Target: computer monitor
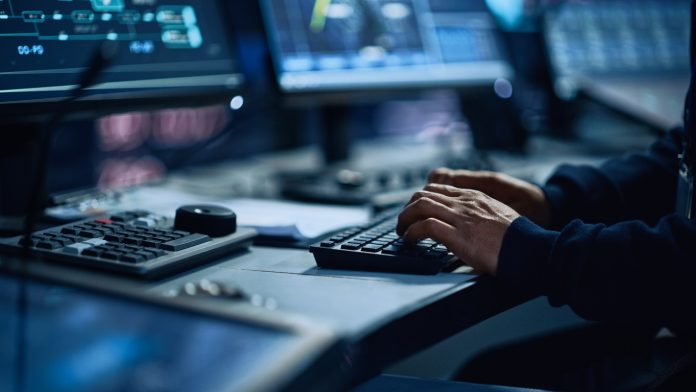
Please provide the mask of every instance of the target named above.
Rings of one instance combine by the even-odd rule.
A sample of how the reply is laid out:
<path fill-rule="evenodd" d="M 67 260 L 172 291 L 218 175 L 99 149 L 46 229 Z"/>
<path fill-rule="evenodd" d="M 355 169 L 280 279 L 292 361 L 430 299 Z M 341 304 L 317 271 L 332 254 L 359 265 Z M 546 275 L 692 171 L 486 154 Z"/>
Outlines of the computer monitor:
<path fill-rule="evenodd" d="M 95 84 L 88 88 L 84 97 L 69 108 L 71 113 L 92 115 L 96 113 L 113 112 L 151 107 L 190 106 L 231 97 L 240 87 L 243 81 L 222 15 L 223 2 L 207 0 L 171 0 L 166 2 L 137 0 L 44 1 L 32 0 L 6 0 L 0 3 L 0 123 L 30 120 L 50 116 L 56 109 L 56 103 L 71 96 L 95 52 L 107 42 L 115 48 L 108 65 L 101 70 Z"/>
<path fill-rule="evenodd" d="M 97 289 L 42 279 L 26 278 L 0 271 L 0 343 L 0 383 L 4 390 L 48 391 L 260 391 L 341 389 L 340 364 L 342 353 L 339 342 L 324 329 L 262 309 L 236 304 L 183 303 L 115 289 L 106 284 Z"/>
<path fill-rule="evenodd" d="M 691 70 L 689 53 L 691 4 L 690 0 L 664 0 L 659 2 L 648 0 L 595 0 L 567 2 L 549 10 L 544 16 L 544 30 L 554 82 L 554 89 L 559 97 L 569 100 L 579 94 L 583 94 L 659 129 L 663 130 L 681 124 L 683 120 L 683 101 L 688 89 Z"/>
<path fill-rule="evenodd" d="M 467 88 L 493 85 L 495 80 L 512 78 L 513 72 L 501 48 L 494 20 L 483 0 L 466 1 L 456 0 L 260 0 L 279 86 L 286 93 L 322 93 L 359 91 L 446 88 Z"/>

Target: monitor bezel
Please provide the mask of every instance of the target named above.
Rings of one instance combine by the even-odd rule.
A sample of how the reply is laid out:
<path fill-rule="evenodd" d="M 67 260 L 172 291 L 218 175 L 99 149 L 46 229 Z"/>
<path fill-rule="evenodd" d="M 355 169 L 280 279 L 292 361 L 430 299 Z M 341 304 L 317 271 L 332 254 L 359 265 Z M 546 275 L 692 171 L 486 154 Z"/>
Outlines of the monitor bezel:
<path fill-rule="evenodd" d="M 363 103 L 377 102 L 400 97 L 407 98 L 413 97 L 424 91 L 447 89 L 454 90 L 464 94 L 478 94 L 491 91 L 496 80 L 502 78 L 513 80 L 515 73 L 500 30 L 496 29 L 495 35 L 501 52 L 502 59 L 494 62 L 500 64 L 503 74 L 493 78 L 479 78 L 463 79 L 458 82 L 441 80 L 428 83 L 424 81 L 417 83 L 402 84 L 395 82 L 388 84 L 375 85 L 365 84 L 361 86 L 352 88 L 346 87 L 303 89 L 285 89 L 281 82 L 283 74 L 280 45 L 273 32 L 274 26 L 272 0 L 258 0 L 257 4 L 261 14 L 264 26 L 264 37 L 269 49 L 269 60 L 273 74 L 272 80 L 275 91 L 287 105 L 301 107 L 321 104 L 340 105 L 358 102 Z M 495 20 L 487 5 L 484 10 Z"/>
<path fill-rule="evenodd" d="M 202 75 L 197 75 L 193 77 L 219 77 L 222 83 L 216 85 L 199 86 L 138 88 L 106 89 L 104 93 L 87 95 L 64 106 L 66 97 L 0 102 L 0 125 L 43 123 L 55 116 L 57 110 L 64 110 L 61 116 L 63 120 L 91 119 L 106 115 L 129 112 L 190 107 L 198 107 L 219 104 L 226 104 L 234 96 L 244 94 L 247 88 L 245 76 L 240 61 L 240 48 L 232 26 L 221 21 L 220 25 L 225 35 L 230 56 L 229 60 L 234 69 L 230 69 L 229 73 Z M 214 0 L 217 8 L 224 16 L 231 12 L 230 6 L 225 0 Z M 144 81 L 152 81 L 152 79 L 129 80 L 125 83 L 136 83 Z M 186 77 L 174 78 L 184 80 Z"/>

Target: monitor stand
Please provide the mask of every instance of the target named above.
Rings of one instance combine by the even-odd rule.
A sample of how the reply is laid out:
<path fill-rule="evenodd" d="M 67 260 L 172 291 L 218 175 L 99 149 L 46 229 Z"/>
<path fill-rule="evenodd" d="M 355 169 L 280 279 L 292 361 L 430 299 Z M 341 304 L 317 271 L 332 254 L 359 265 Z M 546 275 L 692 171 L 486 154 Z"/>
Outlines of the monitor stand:
<path fill-rule="evenodd" d="M 320 114 L 321 140 L 321 148 L 325 166 L 329 167 L 349 161 L 351 151 L 352 135 L 350 127 L 350 118 L 351 108 L 344 105 L 334 105 L 321 107 Z"/>
<path fill-rule="evenodd" d="M 28 208 L 29 198 L 29 190 L 33 188 L 38 168 L 38 161 L 39 147 L 38 143 L 42 124 L 18 124 L 6 126 L 12 130 L 3 133 L 2 140 L 0 144 L 0 234 L 15 234 L 22 229 L 24 218 Z"/>
<path fill-rule="evenodd" d="M 503 150 L 515 152 L 523 152 L 526 145 L 528 134 L 522 123 L 519 111 L 516 107 L 514 98 L 506 99 L 500 98 L 492 92 L 488 94 L 474 95 L 460 93 L 460 110 L 467 120 L 472 131 L 475 148 L 480 151 L 497 150 Z"/>

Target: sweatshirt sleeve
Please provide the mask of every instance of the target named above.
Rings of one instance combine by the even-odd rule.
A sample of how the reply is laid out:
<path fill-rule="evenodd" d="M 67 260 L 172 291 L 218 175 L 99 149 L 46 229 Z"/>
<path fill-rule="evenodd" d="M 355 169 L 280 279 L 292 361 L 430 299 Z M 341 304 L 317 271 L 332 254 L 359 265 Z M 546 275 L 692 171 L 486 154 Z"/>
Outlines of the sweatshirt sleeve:
<path fill-rule="evenodd" d="M 684 135 L 683 130 L 677 129 L 668 133 L 650 148 L 648 152 L 640 154 L 633 154 L 610 160 L 598 168 L 587 166 L 561 166 L 548 181 L 543 189 L 551 207 L 552 215 L 551 228 L 558 230 L 574 219 L 580 219 L 588 223 L 603 223 L 608 224 L 637 219 L 652 225 L 656 224 L 660 218 L 674 211 L 678 170 L 678 152 L 681 151 Z"/>
<path fill-rule="evenodd" d="M 601 224 L 585 224 L 578 220 L 573 221 L 560 231 L 545 230 L 525 218 L 518 218 L 511 226 L 506 234 L 499 257 L 498 278 L 507 284 L 535 294 L 546 295 L 553 306 L 569 305 L 579 316 L 592 320 L 634 322 L 651 325 L 670 325 L 696 331 L 696 240 L 696 222 L 677 215 L 667 215 L 652 227 L 641 221 L 625 222 L 609 226 Z"/>

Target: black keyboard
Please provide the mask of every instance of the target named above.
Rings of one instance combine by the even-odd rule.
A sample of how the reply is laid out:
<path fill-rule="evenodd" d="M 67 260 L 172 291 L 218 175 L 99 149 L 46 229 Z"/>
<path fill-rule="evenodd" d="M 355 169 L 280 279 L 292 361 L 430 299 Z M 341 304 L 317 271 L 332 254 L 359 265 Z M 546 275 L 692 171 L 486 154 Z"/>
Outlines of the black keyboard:
<path fill-rule="evenodd" d="M 35 232 L 31 237 L 29 245 L 33 256 L 38 256 L 45 260 L 72 264 L 84 267 L 146 278 L 158 277 L 205 263 L 226 255 L 233 251 L 249 247 L 257 233 L 254 229 L 238 228 L 236 232 L 227 236 L 214 238 L 204 234 L 175 230 L 173 226 L 173 219 L 142 211 L 130 211 L 114 214 L 107 217 L 88 219 L 65 225 Z M 0 239 L 0 252 L 8 254 L 20 254 L 25 239 L 21 237 Z"/>
<path fill-rule="evenodd" d="M 349 229 L 309 248 L 318 266 L 327 268 L 392 272 L 416 274 L 436 274 L 455 264 L 459 260 L 445 246 L 430 239 L 423 240 L 415 244 L 408 244 L 395 233 L 398 212 L 393 211 L 381 215 L 368 224 L 364 226 Z"/>

